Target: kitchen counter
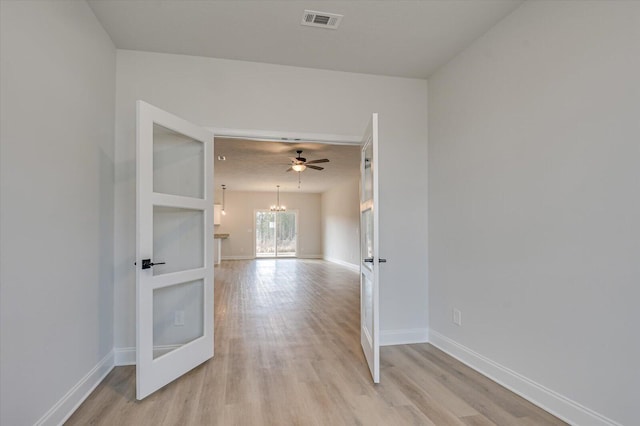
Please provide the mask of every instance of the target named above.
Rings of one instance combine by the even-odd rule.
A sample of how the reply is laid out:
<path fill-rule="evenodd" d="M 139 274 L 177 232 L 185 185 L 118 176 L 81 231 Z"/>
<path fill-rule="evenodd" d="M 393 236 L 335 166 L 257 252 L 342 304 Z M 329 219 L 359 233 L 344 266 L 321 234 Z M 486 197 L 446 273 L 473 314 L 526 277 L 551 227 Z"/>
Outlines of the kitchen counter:
<path fill-rule="evenodd" d="M 227 233 L 214 233 L 214 242 L 213 251 L 214 265 L 219 265 L 221 261 L 221 240 L 229 238 L 229 234 Z"/>

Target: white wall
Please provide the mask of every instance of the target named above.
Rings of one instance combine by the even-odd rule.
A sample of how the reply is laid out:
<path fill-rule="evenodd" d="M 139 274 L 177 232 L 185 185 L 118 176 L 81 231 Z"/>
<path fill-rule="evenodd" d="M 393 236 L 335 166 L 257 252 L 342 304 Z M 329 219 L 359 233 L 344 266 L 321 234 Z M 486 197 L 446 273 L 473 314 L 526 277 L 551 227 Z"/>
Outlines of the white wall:
<path fill-rule="evenodd" d="M 135 342 L 134 312 L 135 200 L 135 100 L 141 99 L 204 126 L 244 129 L 270 130 L 355 135 L 362 134 L 372 112 L 380 112 L 380 208 L 382 256 L 390 261 L 382 267 L 381 306 L 381 329 L 427 329 L 427 294 L 426 169 L 422 168 L 408 172 L 406 168 L 407 155 L 426 159 L 427 128 L 426 124 L 427 104 L 426 80 L 418 80 L 338 72 L 217 59 L 119 50 L 117 54 L 116 123 L 115 260 L 115 347 L 133 347 Z"/>
<path fill-rule="evenodd" d="M 57 424 L 112 364 L 113 327 L 113 227 L 115 60 L 115 48 L 87 5 L 76 1 L 36 2 L 29 1 L 9 2 L 1 1 L 0 89 L 1 189 L 0 248 L 2 268 L 0 272 L 0 425 L 32 425 L 41 418 L 47 424 Z M 62 397 L 76 385 L 80 385 L 66 398 Z"/>
<path fill-rule="evenodd" d="M 590 409 L 622 424 L 637 424 L 640 395 L 640 341 L 637 327 L 640 322 L 640 148 L 640 2 L 528 1 L 429 79 L 429 134 L 430 322 L 433 341 L 480 365 L 480 358 L 455 345 L 459 344 L 547 388 L 537 390 L 516 379 L 512 385 L 518 391 L 532 392 L 542 404 L 580 425 L 607 423 Z M 452 325 L 452 307 L 462 310 L 462 327 Z M 586 408 L 555 398 L 546 390 L 552 390 Z"/>
<path fill-rule="evenodd" d="M 269 192 L 234 191 L 227 189 L 225 196 L 225 209 L 227 214 L 222 216 L 220 225 L 215 227 L 215 233 L 229 233 L 231 238 L 222 240 L 222 259 L 254 258 L 255 245 L 254 220 L 254 210 L 267 209 L 276 202 L 276 194 Z M 321 227 L 320 214 L 321 209 L 320 194 L 310 193 L 294 193 L 280 192 L 280 203 L 287 207 L 288 211 L 298 210 L 298 257 L 307 257 L 318 258 L 322 257 Z M 220 203 L 222 198 L 221 193 L 215 201 Z"/>
<path fill-rule="evenodd" d="M 359 179 L 355 178 L 345 182 L 323 193 L 321 198 L 322 206 L 322 225 L 323 249 L 324 259 L 355 268 L 359 268 L 360 262 L 359 223 Z"/>

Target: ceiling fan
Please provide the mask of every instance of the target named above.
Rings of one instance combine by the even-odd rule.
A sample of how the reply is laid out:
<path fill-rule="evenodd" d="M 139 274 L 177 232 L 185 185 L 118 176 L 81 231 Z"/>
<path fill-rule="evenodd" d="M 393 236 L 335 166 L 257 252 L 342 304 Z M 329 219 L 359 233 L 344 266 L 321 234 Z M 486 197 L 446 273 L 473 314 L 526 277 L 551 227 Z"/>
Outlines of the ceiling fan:
<path fill-rule="evenodd" d="M 309 161 L 307 163 L 306 158 L 301 157 L 302 150 L 297 150 L 298 157 L 290 157 L 292 164 L 285 172 L 294 171 L 301 172 L 308 168 L 316 170 L 324 170 L 323 167 L 313 165 L 319 163 L 324 163 L 329 162 L 329 159 L 321 159 Z"/>

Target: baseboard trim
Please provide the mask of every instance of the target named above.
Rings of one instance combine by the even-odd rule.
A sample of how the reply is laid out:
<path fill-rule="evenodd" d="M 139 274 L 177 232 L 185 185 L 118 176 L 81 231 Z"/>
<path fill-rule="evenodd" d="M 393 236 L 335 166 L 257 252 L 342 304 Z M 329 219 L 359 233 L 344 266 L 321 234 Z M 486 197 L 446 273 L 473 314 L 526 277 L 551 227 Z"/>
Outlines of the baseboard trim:
<path fill-rule="evenodd" d="M 121 366 L 136 365 L 136 347 L 125 347 L 123 348 L 114 348 L 114 362 L 115 366 Z"/>
<path fill-rule="evenodd" d="M 429 330 L 429 339 L 431 344 L 475 370 L 508 389 L 559 418 L 568 423 L 583 426 L 622 426 L 622 425 L 524 376 L 484 356 L 461 344 L 433 330 Z"/>
<path fill-rule="evenodd" d="M 343 266 L 355 272 L 359 272 L 360 270 L 360 266 L 356 264 L 353 264 L 348 262 L 333 258 L 328 257 L 324 257 L 324 260 L 333 263 Z"/>
<path fill-rule="evenodd" d="M 114 351 L 112 350 L 100 361 L 79 381 L 52 407 L 34 424 L 37 426 L 62 425 L 88 397 L 91 393 L 114 367 Z"/>
<path fill-rule="evenodd" d="M 122 348 L 114 348 L 114 365 L 119 366 L 136 365 L 136 347 L 126 347 Z M 153 348 L 154 353 L 154 357 L 160 356 L 182 346 L 183 345 L 158 345 Z"/>
<path fill-rule="evenodd" d="M 386 346 L 421 343 L 425 343 L 429 341 L 429 332 L 428 328 L 417 328 L 413 329 L 382 330 L 380 330 L 380 346 Z"/>
<path fill-rule="evenodd" d="M 286 257 L 278 257 L 280 258 L 272 257 L 266 257 L 244 256 L 222 256 L 220 260 L 243 260 L 266 259 L 297 259 L 295 258 L 304 259 L 323 259 L 323 255 L 311 254 L 309 255 L 305 255 Z"/>

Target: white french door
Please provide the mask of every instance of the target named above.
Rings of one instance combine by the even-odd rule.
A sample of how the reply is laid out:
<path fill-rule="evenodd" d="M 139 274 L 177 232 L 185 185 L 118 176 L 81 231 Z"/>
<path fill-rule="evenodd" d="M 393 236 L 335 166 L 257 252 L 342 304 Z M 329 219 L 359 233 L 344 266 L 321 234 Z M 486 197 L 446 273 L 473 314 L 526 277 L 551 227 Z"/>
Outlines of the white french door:
<path fill-rule="evenodd" d="M 213 356 L 214 343 L 213 286 L 213 187 L 213 133 L 144 102 L 137 101 L 137 159 L 136 300 L 136 399 L 142 399 Z"/>
<path fill-rule="evenodd" d="M 379 242 L 378 177 L 376 160 L 378 156 L 378 114 L 374 113 L 363 138 L 361 147 L 360 219 L 361 258 L 360 275 L 361 327 L 361 343 L 374 383 L 379 383 L 380 353 L 379 346 L 379 263 L 387 260 L 379 258 Z"/>

